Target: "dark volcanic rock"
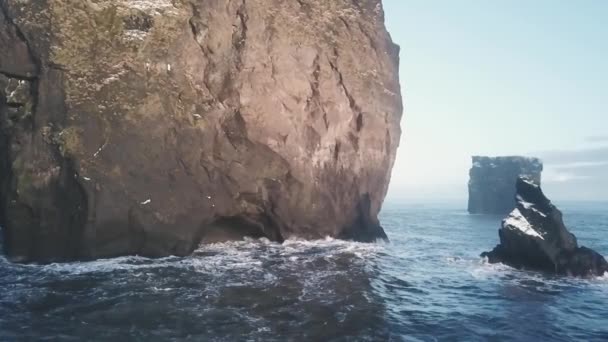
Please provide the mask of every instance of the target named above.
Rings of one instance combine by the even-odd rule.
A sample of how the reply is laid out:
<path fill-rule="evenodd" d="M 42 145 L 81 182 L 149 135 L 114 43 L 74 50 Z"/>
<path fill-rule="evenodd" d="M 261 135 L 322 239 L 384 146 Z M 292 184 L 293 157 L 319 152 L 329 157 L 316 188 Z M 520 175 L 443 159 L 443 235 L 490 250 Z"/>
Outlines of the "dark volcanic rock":
<path fill-rule="evenodd" d="M 500 243 L 493 251 L 483 253 L 482 257 L 488 257 L 489 263 L 496 263 L 501 262 L 517 268 L 526 268 L 544 271 L 563 275 L 582 276 L 602 275 L 608 271 L 608 263 L 600 254 L 586 247 L 578 247 L 576 237 L 568 231 L 563 222 L 561 213 L 544 195 L 540 187 L 530 180 L 520 177 L 517 182 L 517 207 L 502 223 L 502 227 L 499 231 Z"/>
<path fill-rule="evenodd" d="M 16 1 L 0 0 L 0 219 L 8 256 L 25 261 L 45 261 L 104 257 L 129 254 L 156 256 L 190 253 L 200 243 L 254 236 L 279 241 L 291 237 L 314 239 L 329 236 L 367 241 L 386 237 L 377 218 L 387 187 L 399 140 L 402 106 L 398 76 L 398 47 L 393 44 L 385 28 L 381 0 L 247 0 L 95 0 Z"/>
<path fill-rule="evenodd" d="M 521 157 L 517 156 L 509 157 L 488 157 L 474 156 L 472 159 L 473 164 L 470 170 L 468 212 L 472 214 L 490 214 L 505 215 L 512 211 L 515 206 L 515 184 L 518 177 L 524 176 L 540 186 L 541 182 L 541 174 L 543 167 L 542 162 L 536 158 Z"/>

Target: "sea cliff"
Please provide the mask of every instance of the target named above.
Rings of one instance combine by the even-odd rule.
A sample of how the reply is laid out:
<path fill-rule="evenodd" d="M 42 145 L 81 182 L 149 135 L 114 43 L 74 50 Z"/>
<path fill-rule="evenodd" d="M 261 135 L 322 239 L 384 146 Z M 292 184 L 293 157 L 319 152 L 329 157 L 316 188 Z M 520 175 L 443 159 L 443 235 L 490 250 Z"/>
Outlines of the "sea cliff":
<path fill-rule="evenodd" d="M 398 75 L 399 50 L 385 29 L 381 0 L 301 0 L 295 1 L 261 0 L 191 1 L 181 0 L 18 1 L 0 0 L 0 188 L 0 224 L 3 228 L 6 251 L 14 261 L 45 261 L 87 259 L 132 254 L 149 256 L 182 255 L 192 252 L 201 242 L 214 242 L 252 236 L 278 241 L 293 237 L 312 239 L 328 236 L 365 241 L 386 237 L 377 217 L 385 196 L 400 137 L 402 105 Z"/>

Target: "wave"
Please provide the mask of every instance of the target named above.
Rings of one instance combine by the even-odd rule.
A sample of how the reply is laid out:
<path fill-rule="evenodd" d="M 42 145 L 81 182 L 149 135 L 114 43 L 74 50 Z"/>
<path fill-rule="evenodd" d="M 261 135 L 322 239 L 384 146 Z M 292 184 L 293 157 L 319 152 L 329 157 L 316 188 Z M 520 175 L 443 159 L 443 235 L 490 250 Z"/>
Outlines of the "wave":
<path fill-rule="evenodd" d="M 252 271 L 263 267 L 264 262 L 274 258 L 289 263 L 305 263 L 320 259 L 329 259 L 340 256 L 346 256 L 362 260 L 366 260 L 385 248 L 382 243 L 362 243 L 335 239 L 328 237 L 320 240 L 289 239 L 281 243 L 273 242 L 266 239 L 249 239 L 204 245 L 199 246 L 190 256 L 184 257 L 171 256 L 163 258 L 153 259 L 140 256 L 128 256 L 90 261 L 83 261 L 42 265 L 30 264 L 19 264 L 14 267 L 49 273 L 78 275 L 93 273 L 103 273 L 121 271 L 132 271 L 165 268 L 181 268 L 205 272 L 228 270 L 243 269 Z M 0 257 L 0 263 L 10 264 L 4 257 Z"/>

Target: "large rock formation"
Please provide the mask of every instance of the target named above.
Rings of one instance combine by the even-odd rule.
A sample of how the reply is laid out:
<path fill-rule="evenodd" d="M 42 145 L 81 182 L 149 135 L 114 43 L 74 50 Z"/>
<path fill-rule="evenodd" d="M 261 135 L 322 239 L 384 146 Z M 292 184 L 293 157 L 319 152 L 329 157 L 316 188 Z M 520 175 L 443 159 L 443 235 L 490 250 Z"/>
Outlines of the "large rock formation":
<path fill-rule="evenodd" d="M 292 236 L 311 239 L 328 236 L 368 241 L 386 237 L 377 218 L 387 187 L 399 140 L 402 106 L 398 76 L 398 47 L 393 44 L 385 28 L 381 0 L 52 0 L 0 0 L 0 181 L 0 223 L 4 228 L 7 253 L 16 260 L 41 261 L 104 257 L 128 254 L 155 256 L 190 253 L 199 243 L 261 235 L 277 242 Z"/>
<path fill-rule="evenodd" d="M 482 254 L 483 258 L 487 256 L 490 263 L 502 262 L 517 268 L 526 268 L 544 271 L 564 275 L 583 276 L 602 275 L 608 271 L 608 263 L 600 254 L 586 247 L 578 247 L 576 237 L 568 231 L 563 222 L 561 213 L 544 195 L 540 187 L 531 180 L 524 178 L 519 178 L 517 182 L 517 206 L 502 223 L 502 227 L 499 231 L 500 243 L 493 251 Z"/>
<path fill-rule="evenodd" d="M 531 180 L 540 186 L 541 182 L 541 173 L 543 169 L 542 162 L 536 158 L 521 157 L 517 156 L 507 157 L 491 157 L 475 156 L 471 158 L 473 164 L 470 170 L 468 211 L 472 214 L 488 214 L 505 215 L 512 211 L 515 206 L 515 184 L 518 177 L 524 176 Z"/>

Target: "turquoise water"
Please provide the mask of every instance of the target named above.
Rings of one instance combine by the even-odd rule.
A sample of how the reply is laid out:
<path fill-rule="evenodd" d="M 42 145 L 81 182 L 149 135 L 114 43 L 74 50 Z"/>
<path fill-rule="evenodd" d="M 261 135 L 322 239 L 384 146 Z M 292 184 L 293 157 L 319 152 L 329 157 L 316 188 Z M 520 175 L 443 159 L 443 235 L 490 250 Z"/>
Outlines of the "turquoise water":
<path fill-rule="evenodd" d="M 565 279 L 488 264 L 477 255 L 498 243 L 499 216 L 468 216 L 460 204 L 434 204 L 418 205 L 387 202 L 381 216 L 382 222 L 391 240 L 388 244 L 363 244 L 329 239 L 313 242 L 289 240 L 283 244 L 255 240 L 203 246 L 192 256 L 184 258 L 172 257 L 155 260 L 137 257 L 127 257 L 90 262 L 46 265 L 15 265 L 0 259 L 0 341 L 56 340 L 143 341 L 238 341 L 485 341 L 574 340 L 608 340 L 608 276 L 591 279 Z M 557 203 L 564 212 L 567 225 L 577 236 L 580 243 L 608 255 L 608 204 Z"/>

